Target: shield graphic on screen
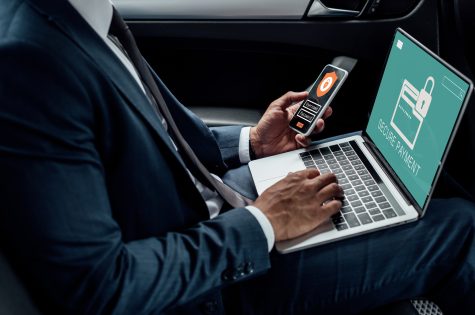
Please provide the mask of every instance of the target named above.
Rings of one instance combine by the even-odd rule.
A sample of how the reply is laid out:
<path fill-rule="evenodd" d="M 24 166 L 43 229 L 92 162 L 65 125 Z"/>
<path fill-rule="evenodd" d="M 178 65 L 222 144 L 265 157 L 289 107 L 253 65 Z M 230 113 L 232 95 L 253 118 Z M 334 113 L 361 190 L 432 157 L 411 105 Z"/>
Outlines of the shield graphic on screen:
<path fill-rule="evenodd" d="M 338 79 L 337 75 L 336 75 L 335 71 L 326 74 L 319 84 L 317 88 L 316 93 L 317 97 L 321 97 L 328 93 L 331 89 Z"/>

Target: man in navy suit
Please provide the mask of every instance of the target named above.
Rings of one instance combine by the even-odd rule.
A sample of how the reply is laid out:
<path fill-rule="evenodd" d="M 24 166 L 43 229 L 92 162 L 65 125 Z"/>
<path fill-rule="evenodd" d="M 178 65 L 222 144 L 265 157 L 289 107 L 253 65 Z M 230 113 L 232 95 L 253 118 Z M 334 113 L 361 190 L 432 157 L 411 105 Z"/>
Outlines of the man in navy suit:
<path fill-rule="evenodd" d="M 104 314 L 285 313 L 355 313 L 400 299 L 428 294 L 449 312 L 474 311 L 475 252 L 474 237 L 475 214 L 471 203 L 458 199 L 433 201 L 427 217 L 420 222 L 288 255 L 279 255 L 271 251 L 275 241 L 292 238 L 307 232 L 326 220 L 341 207 L 342 192 L 333 174 L 321 175 L 315 169 L 292 174 L 272 187 L 250 205 L 231 208 L 223 199 L 180 143 L 180 138 L 170 124 L 176 123 L 182 136 L 216 181 L 219 175 L 233 179 L 232 169 L 248 162 L 250 153 L 262 157 L 306 146 L 309 140 L 291 132 L 287 125 L 293 104 L 305 98 L 306 94 L 290 92 L 272 103 L 257 126 L 251 128 L 233 127 L 209 129 L 180 103 L 153 73 L 153 79 L 169 109 L 173 122 L 155 107 L 157 101 L 144 83 L 142 74 L 116 37 L 108 34 L 114 10 L 108 0 L 0 0 L 0 224 L 1 246 L 41 309 L 50 313 L 75 314 Z M 323 120 L 318 123 L 317 132 L 323 129 Z"/>

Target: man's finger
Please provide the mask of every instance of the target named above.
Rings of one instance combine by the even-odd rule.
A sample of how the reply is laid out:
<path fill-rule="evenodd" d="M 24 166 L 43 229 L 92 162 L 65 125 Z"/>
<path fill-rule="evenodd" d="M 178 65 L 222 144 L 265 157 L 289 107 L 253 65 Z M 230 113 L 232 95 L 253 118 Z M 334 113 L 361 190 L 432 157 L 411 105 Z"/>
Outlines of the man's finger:
<path fill-rule="evenodd" d="M 333 110 L 331 106 L 329 106 L 326 110 L 322 117 L 324 120 L 328 118 L 333 114 Z"/>
<path fill-rule="evenodd" d="M 306 176 L 308 179 L 312 179 L 318 177 L 320 175 L 320 171 L 318 169 L 314 168 L 310 168 L 305 170 L 306 174 Z"/>
<path fill-rule="evenodd" d="M 331 200 L 327 202 L 324 203 L 321 208 L 323 212 L 325 212 L 327 217 L 329 217 L 335 214 L 340 210 L 342 206 L 342 202 L 340 200 L 336 199 L 335 200 Z"/>
<path fill-rule="evenodd" d="M 301 134 L 297 134 L 295 137 L 296 142 L 302 147 L 308 147 L 310 145 L 311 141 L 311 139 Z"/>
<path fill-rule="evenodd" d="M 312 134 L 316 135 L 316 134 L 320 133 L 324 130 L 325 126 L 325 120 L 329 118 L 332 115 L 333 111 L 331 107 L 328 107 L 323 116 L 318 120 L 314 129 L 312 132 Z"/>
<path fill-rule="evenodd" d="M 343 191 L 341 187 L 336 183 L 330 183 L 319 190 L 317 194 L 317 198 L 319 202 L 323 203 L 329 200 L 336 198 L 342 198 L 343 196 Z"/>
<path fill-rule="evenodd" d="M 292 105 L 297 102 L 299 102 L 303 100 L 308 96 L 308 92 L 305 91 L 301 92 L 294 92 L 290 91 L 285 94 L 280 98 L 278 99 L 278 103 L 282 109 L 284 109 Z"/>
<path fill-rule="evenodd" d="M 322 189 L 326 186 L 333 183 L 337 183 L 337 179 L 335 174 L 331 173 L 325 173 L 327 174 L 323 174 L 313 179 L 316 191 L 320 191 Z"/>
<path fill-rule="evenodd" d="M 318 119 L 314 129 L 312 132 L 313 135 L 314 133 L 314 135 L 319 133 L 323 131 L 325 127 L 325 121 L 322 119 Z"/>

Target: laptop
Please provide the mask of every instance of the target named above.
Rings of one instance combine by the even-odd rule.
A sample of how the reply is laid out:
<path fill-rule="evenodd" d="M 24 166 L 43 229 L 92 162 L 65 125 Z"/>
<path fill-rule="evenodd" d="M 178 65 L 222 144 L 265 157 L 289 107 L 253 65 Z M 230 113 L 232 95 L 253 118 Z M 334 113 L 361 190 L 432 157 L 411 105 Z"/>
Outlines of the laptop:
<path fill-rule="evenodd" d="M 301 237 L 277 243 L 275 248 L 283 254 L 414 221 L 423 217 L 449 149 L 473 89 L 472 82 L 401 29 L 397 28 L 367 126 L 365 131 L 347 135 L 339 139 L 330 140 L 305 148 L 257 160 L 251 161 L 249 166 L 258 195 L 290 173 L 309 168 L 317 168 L 322 173 L 334 172 L 345 193 L 341 211 L 327 222 Z"/>

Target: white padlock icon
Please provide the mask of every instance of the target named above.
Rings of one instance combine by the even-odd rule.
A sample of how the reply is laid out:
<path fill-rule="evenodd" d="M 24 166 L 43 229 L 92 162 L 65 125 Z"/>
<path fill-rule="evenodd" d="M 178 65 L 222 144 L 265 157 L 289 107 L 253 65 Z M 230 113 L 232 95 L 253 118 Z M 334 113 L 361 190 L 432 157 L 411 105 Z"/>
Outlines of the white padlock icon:
<path fill-rule="evenodd" d="M 431 76 L 429 76 L 426 81 L 424 88 L 421 90 L 417 99 L 416 105 L 415 107 L 417 112 L 424 118 L 425 118 L 429 109 L 432 99 L 432 93 L 434 89 L 435 83 L 435 79 Z M 430 81 L 432 85 L 429 92 L 427 90 Z"/>

